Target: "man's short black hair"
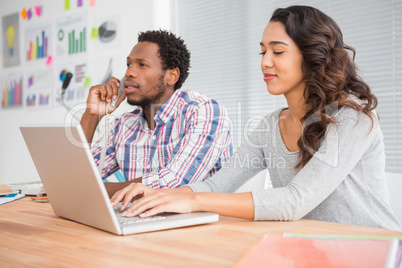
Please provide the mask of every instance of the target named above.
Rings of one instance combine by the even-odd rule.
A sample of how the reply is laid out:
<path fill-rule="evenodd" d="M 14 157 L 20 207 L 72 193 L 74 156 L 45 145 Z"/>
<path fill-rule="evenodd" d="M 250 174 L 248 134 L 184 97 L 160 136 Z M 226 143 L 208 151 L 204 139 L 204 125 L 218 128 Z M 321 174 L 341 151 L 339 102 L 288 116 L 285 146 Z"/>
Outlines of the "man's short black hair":
<path fill-rule="evenodd" d="M 152 31 L 140 32 L 138 36 L 138 42 L 149 42 L 157 44 L 159 47 L 159 56 L 161 60 L 163 70 L 178 68 L 180 71 L 180 76 L 174 87 L 175 90 L 179 89 L 182 85 L 186 79 L 189 73 L 190 61 L 190 53 L 187 48 L 182 39 L 169 32 L 165 30 L 150 30 Z"/>

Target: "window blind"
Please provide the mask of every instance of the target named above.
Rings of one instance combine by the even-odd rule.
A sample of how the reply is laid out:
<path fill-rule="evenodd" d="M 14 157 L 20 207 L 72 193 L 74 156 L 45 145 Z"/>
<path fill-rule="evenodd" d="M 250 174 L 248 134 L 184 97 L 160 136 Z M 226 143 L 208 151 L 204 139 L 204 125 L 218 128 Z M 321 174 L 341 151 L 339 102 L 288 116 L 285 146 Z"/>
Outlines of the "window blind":
<path fill-rule="evenodd" d="M 348 0 L 309 1 L 225 0 L 216 1 L 212 0 L 172 0 L 172 26 L 174 32 L 183 37 L 192 54 L 190 74 L 183 87 L 194 90 L 220 101 L 228 110 L 233 126 L 235 147 L 240 146 L 246 134 L 254 128 L 262 116 L 282 107 L 287 107 L 284 96 L 273 96 L 267 93 L 260 68 L 260 43 L 263 31 L 275 8 L 298 4 L 314 6 L 331 16 L 339 25 L 343 31 L 345 43 L 356 48 L 356 63 L 364 80 L 368 83 L 379 100 L 378 112 L 383 133 L 386 153 L 386 172 L 402 173 L 402 109 L 399 104 L 402 103 L 402 1 Z"/>

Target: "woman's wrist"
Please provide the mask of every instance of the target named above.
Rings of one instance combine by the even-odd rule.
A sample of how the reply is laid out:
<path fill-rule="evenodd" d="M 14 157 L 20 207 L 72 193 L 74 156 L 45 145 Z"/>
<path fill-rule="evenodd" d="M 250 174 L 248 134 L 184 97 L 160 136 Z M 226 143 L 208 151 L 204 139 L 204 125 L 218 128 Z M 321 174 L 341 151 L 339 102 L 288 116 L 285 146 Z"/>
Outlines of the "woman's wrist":
<path fill-rule="evenodd" d="M 199 193 L 195 192 L 189 193 L 191 196 L 191 202 L 192 212 L 201 211 L 208 211 L 204 209 L 206 208 L 204 207 L 203 209 L 203 195 Z"/>

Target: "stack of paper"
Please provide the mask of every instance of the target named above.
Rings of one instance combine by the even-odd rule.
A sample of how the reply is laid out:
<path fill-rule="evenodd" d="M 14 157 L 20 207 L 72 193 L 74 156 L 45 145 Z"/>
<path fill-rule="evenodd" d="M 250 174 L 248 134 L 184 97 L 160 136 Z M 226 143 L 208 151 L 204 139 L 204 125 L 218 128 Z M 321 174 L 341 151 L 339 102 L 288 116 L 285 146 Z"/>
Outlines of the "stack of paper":
<path fill-rule="evenodd" d="M 36 182 L 26 182 L 11 184 L 7 185 L 14 191 L 21 191 L 19 192 L 26 195 L 41 196 L 47 194 L 43 186 L 42 182 L 38 181 L 34 181 Z"/>

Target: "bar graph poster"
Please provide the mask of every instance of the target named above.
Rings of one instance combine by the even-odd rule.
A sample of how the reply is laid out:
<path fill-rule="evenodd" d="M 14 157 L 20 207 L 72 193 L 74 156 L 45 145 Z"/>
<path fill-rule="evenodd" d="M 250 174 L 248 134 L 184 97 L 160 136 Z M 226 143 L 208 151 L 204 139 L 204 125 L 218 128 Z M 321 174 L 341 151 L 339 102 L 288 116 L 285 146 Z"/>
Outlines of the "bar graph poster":
<path fill-rule="evenodd" d="M 70 16 L 63 19 L 57 21 L 56 25 L 56 32 L 57 36 L 56 41 L 56 52 L 58 56 L 68 56 L 81 55 L 87 52 L 87 33 L 86 13 L 78 14 L 74 16 Z"/>
<path fill-rule="evenodd" d="M 25 35 L 25 50 L 24 56 L 26 61 L 29 62 L 37 60 L 44 59 L 51 55 L 50 49 L 51 47 L 51 25 L 40 27 L 27 27 Z"/>
<path fill-rule="evenodd" d="M 55 93 L 56 99 L 61 97 L 61 93 L 62 85 L 67 73 L 72 73 L 72 77 L 71 81 L 66 90 L 63 96 L 65 103 L 71 106 L 80 103 L 85 103 L 88 93 L 88 89 L 85 84 L 88 77 L 88 68 L 86 60 L 80 59 L 82 60 L 71 61 L 64 63 L 60 63 L 57 67 L 54 74 L 54 79 L 56 91 Z"/>
<path fill-rule="evenodd" d="M 23 98 L 25 107 L 30 108 L 44 108 L 51 107 L 52 103 L 52 95 L 53 91 L 52 80 L 52 69 L 47 67 L 43 67 L 38 69 L 27 71 L 24 77 L 25 87 L 24 94 Z"/>
<path fill-rule="evenodd" d="M 23 74 L 21 73 L 13 73 L 11 74 L 6 74 L 2 76 L 1 83 L 1 107 L 4 108 L 18 107 L 22 107 L 23 101 L 22 103 L 23 89 Z"/>
<path fill-rule="evenodd" d="M 19 13 L 14 13 L 16 14 L 9 15 L 2 18 L 2 30 L 3 62 L 3 67 L 10 67 L 15 66 L 20 64 L 19 48 L 20 44 L 19 37 Z"/>

